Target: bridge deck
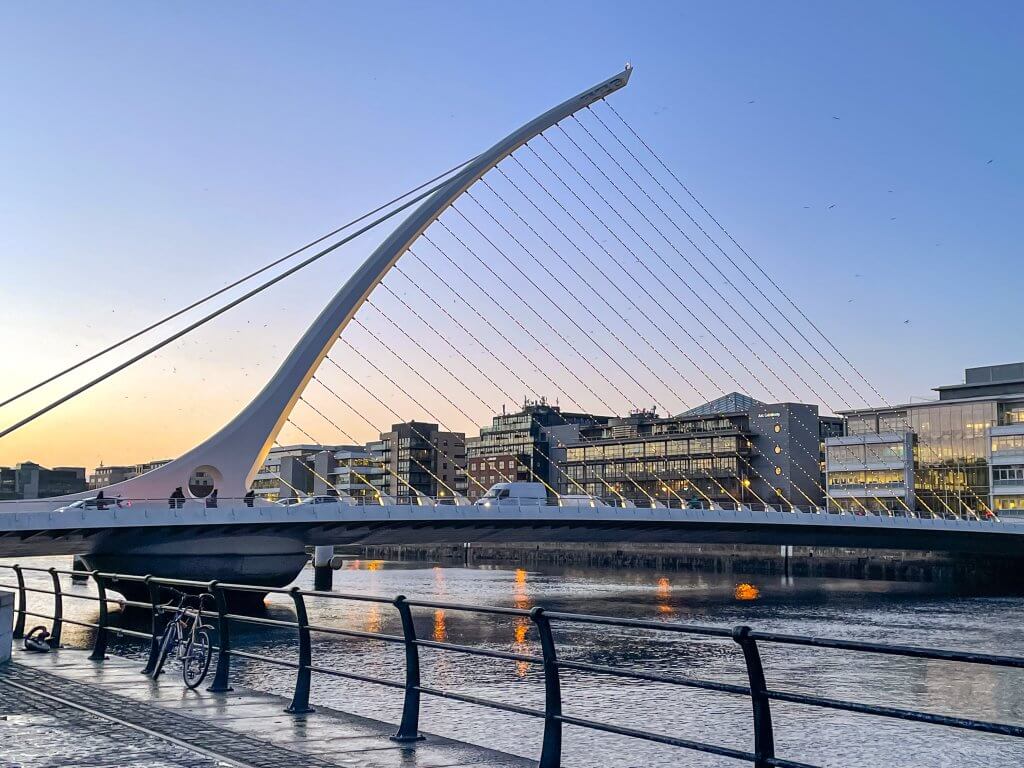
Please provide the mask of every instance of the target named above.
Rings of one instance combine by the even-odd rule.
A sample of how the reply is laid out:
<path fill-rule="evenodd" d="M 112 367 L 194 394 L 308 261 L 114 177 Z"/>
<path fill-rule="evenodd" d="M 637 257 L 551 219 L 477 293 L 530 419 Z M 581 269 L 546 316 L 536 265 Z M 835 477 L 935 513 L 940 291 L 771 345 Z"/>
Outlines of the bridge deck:
<path fill-rule="evenodd" d="M 62 650 L 46 654 L 16 652 L 14 660 L 0 669 L 0 763 L 32 767 L 59 764 L 211 768 L 228 765 L 244 768 L 334 768 L 341 765 L 368 768 L 451 768 L 475 766 L 486 768 L 526 768 L 535 762 L 431 735 L 409 747 L 390 741 L 395 726 L 321 707 L 313 714 L 292 717 L 282 711 L 288 702 L 280 697 L 243 690 L 222 694 L 186 690 L 177 675 L 169 674 L 155 682 L 140 674 L 141 663 L 113 656 L 103 663 L 89 661 L 87 651 Z"/>

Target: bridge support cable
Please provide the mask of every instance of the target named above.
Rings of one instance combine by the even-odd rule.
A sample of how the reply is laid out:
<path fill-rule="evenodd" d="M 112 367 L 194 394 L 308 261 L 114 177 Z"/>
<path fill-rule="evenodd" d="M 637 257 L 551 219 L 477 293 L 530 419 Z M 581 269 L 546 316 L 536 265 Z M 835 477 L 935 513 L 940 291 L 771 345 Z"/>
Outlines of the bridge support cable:
<path fill-rule="evenodd" d="M 471 191 L 467 191 L 466 195 L 475 202 L 518 246 L 525 253 L 536 263 L 540 266 L 549 277 L 563 288 L 567 294 L 574 297 L 581 307 L 596 320 L 606 332 L 640 363 L 666 387 L 676 398 L 680 400 L 685 408 L 689 407 L 686 402 L 671 385 L 666 382 L 659 376 L 629 347 L 623 342 L 621 338 L 592 312 L 586 304 L 579 300 L 576 292 L 566 285 L 546 266 L 512 233 L 475 197 L 473 196 Z M 742 503 L 718 481 L 712 473 L 711 478 L 719 487 L 722 492 L 734 501 L 738 506 Z M 570 271 L 575 275 L 600 298 L 604 297 L 584 278 L 575 269 L 570 267 Z M 664 411 L 671 413 L 671 410 L 666 407 L 663 403 L 659 403 L 657 397 L 644 387 L 640 385 L 647 395 L 654 400 L 656 405 L 660 405 Z M 635 382 L 639 385 L 635 378 L 624 369 L 613 356 L 608 353 L 600 344 L 596 345 L 625 372 Z M 527 222 L 527 226 L 553 251 L 553 247 L 538 233 Z M 453 207 L 475 230 L 479 232 L 477 228 L 457 207 Z M 506 206 L 518 217 L 526 223 L 515 209 L 512 208 L 506 201 L 502 200 Z M 544 293 L 549 302 L 557 306 L 556 302 Z M 606 301 L 606 305 L 612 310 L 617 312 L 611 304 Z M 486 184 L 485 178 L 480 181 L 493 191 L 493 188 Z M 664 479 L 658 478 L 659 482 L 666 483 Z M 492 242 L 481 233 L 480 234 L 490 243 Z M 666 454 L 663 458 L 666 462 L 669 460 Z M 500 195 L 494 194 L 500 198 Z M 737 453 L 737 459 L 740 459 Z M 579 325 L 574 322 L 574 325 Z"/>
<path fill-rule="evenodd" d="M 303 397 L 299 397 L 301 401 L 322 418 L 351 440 L 356 441 L 341 427 Z M 324 451 L 331 451 L 328 447 L 314 437 L 289 417 L 286 422 Z M 420 462 L 410 457 L 411 461 L 430 475 L 442 486 L 452 493 L 453 499 L 459 496 L 452 487 L 445 483 Z M 412 491 L 413 498 L 418 498 L 421 493 L 404 478 L 396 473 L 389 466 L 385 469 L 401 484 L 405 484 Z M 383 502 L 383 497 L 379 490 L 363 475 L 353 469 L 352 471 L 362 483 L 375 492 L 379 502 Z M 304 464 L 312 474 L 326 484 L 329 489 L 335 489 L 334 482 L 320 474 L 315 469 Z M 353 409 L 353 412 L 361 417 L 361 414 Z"/>
<path fill-rule="evenodd" d="M 693 311 L 683 302 L 676 295 L 621 237 L 552 167 L 531 145 L 525 147 L 590 215 L 595 220 L 601 224 L 604 228 L 635 261 L 640 264 L 655 281 L 660 283 L 665 291 L 673 296 L 681 308 L 710 336 L 718 342 L 719 346 L 738 363 L 771 396 L 778 400 L 771 390 Z M 593 236 L 588 229 L 574 217 L 575 222 L 617 265 L 621 270 L 630 276 L 654 305 L 659 306 L 672 321 L 722 372 L 726 374 L 741 391 L 749 394 L 748 388 L 727 369 L 716 356 L 687 329 L 633 277 L 630 271 L 601 244 Z M 564 211 L 565 207 L 513 154 L 512 158 Z M 821 484 L 820 478 L 815 478 L 798 463 L 794 465 L 819 489 L 825 494 L 826 499 L 831 499 L 826 490 Z M 593 189 L 586 177 L 573 165 L 566 160 L 568 164 L 585 183 Z M 796 484 L 792 486 L 812 505 L 817 504 Z M 716 389 L 720 385 L 702 368 L 698 368 Z M 597 193 L 614 212 L 632 229 L 632 227 L 604 197 Z M 808 457 L 813 459 L 815 466 L 819 463 L 819 457 Z M 691 291 L 699 300 L 703 300 L 691 287 Z M 816 445 L 821 437 L 814 435 L 814 441 Z M 642 236 L 636 233 L 641 241 L 646 243 Z M 787 501 L 792 507 L 793 501 Z M 549 140 L 547 143 L 554 148 Z M 684 279 L 684 284 L 689 285 Z"/>
<path fill-rule="evenodd" d="M 415 187 L 325 234 L 206 295 L 156 321 L 14 395 L 0 402 L 1 408 L 150 332 L 277 266 L 395 204 L 429 186 L 428 195 L 444 185 L 446 179 L 473 160 L 469 159 L 439 174 Z"/>
<path fill-rule="evenodd" d="M 379 285 L 398 301 L 415 317 L 418 322 L 428 329 L 466 363 L 485 379 L 509 402 L 514 402 L 514 397 L 509 393 L 491 376 L 484 371 L 448 338 L 443 334 L 428 320 L 419 313 L 397 293 L 390 288 L 385 281 Z M 450 373 L 444 365 L 439 362 L 437 363 L 475 397 L 492 413 L 496 413 L 497 409 L 494 405 L 484 400 L 465 384 L 462 378 Z M 544 484 L 547 489 L 558 498 L 558 491 L 549 485 L 547 479 L 540 477 L 533 469 L 531 460 L 530 473 L 539 482 Z M 417 288 L 448 317 L 451 317 L 432 296 L 426 292 L 416 283 L 411 284 Z M 462 329 L 486 351 L 490 351 L 467 329 Z M 584 487 L 565 475 L 566 479 L 574 482 L 581 491 L 585 493 Z M 531 414 L 531 419 L 540 428 L 544 427 Z M 379 312 L 383 313 L 379 308 L 374 307 Z M 402 331 L 404 335 L 408 336 L 403 329 Z M 500 363 L 500 358 L 494 357 Z M 398 269 L 397 264 L 394 269 Z"/>
<path fill-rule="evenodd" d="M 703 394 L 691 380 L 620 311 L 597 289 L 592 287 L 580 272 L 514 208 L 507 201 L 486 179 L 481 179 L 481 183 L 511 212 L 540 239 L 549 250 L 582 282 L 587 285 L 618 318 L 666 365 L 701 399 L 706 401 L 712 399 Z M 636 309 L 637 305 L 599 265 L 567 235 L 563 229 L 546 214 L 505 172 L 499 165 L 496 169 L 520 194 L 588 263 L 604 281 Z M 655 328 L 661 329 L 649 316 L 640 312 Z M 687 409 L 686 401 L 678 393 L 674 393 Z M 671 340 L 666 333 L 665 338 Z M 691 362 L 696 368 L 696 363 Z"/>
<path fill-rule="evenodd" d="M 676 183 L 731 242 L 802 318 L 874 393 L 885 404 L 885 398 L 860 371 L 835 345 L 831 340 L 806 314 L 801 308 L 764 269 L 704 205 L 651 147 L 606 99 L 601 100 L 610 111 L 671 177 Z M 863 398 L 866 406 L 870 404 Z M 676 199 L 669 193 L 670 198 Z M 737 265 L 738 270 L 744 273 Z"/>
<path fill-rule="evenodd" d="M 710 316 L 717 316 L 719 321 L 753 356 L 764 367 L 795 397 L 799 399 L 798 395 L 784 380 L 750 345 L 694 288 L 627 219 L 620 210 L 607 199 L 569 158 L 550 141 L 547 136 L 541 135 L 547 144 L 573 172 L 633 234 L 707 310 Z M 605 172 L 561 127 L 557 127 L 588 161 L 629 204 L 712 289 L 717 295 L 722 296 L 707 279 L 674 245 Z M 702 321 L 690 312 L 704 330 L 728 354 L 778 403 L 782 400 L 774 390 L 754 373 L 724 341 Z M 644 267 L 649 274 L 660 282 L 673 296 L 681 307 L 689 311 L 685 304 L 656 275 L 609 225 L 602 220 L 605 227 Z M 567 188 L 571 188 L 532 147 L 528 147 L 549 171 L 557 176 Z M 826 499 L 832 499 L 818 478 L 814 478 L 797 464 L 805 475 L 826 495 Z M 726 305 L 745 321 L 732 304 L 726 300 Z M 583 203 L 595 218 L 599 217 L 589 206 Z M 855 502 L 867 513 L 867 508 L 855 498 Z M 815 445 L 820 439 L 820 435 L 813 434 Z M 770 347 L 767 341 L 758 333 L 758 337 Z M 573 191 L 574 196 L 582 203 L 582 199 Z M 794 486 L 802 495 L 806 496 L 798 486 Z M 818 458 L 807 455 L 817 463 Z M 799 446 L 806 454 L 808 449 Z"/>
<path fill-rule="evenodd" d="M 847 400 L 807 359 L 789 340 L 760 310 L 755 302 L 745 295 L 705 252 L 658 203 L 648 190 L 642 186 L 577 117 L 573 116 L 573 120 L 602 152 L 671 225 L 739 296 L 745 303 L 799 358 L 840 400 L 848 408 L 853 408 Z M 612 179 L 591 159 L 589 155 L 569 133 L 559 126 L 563 135 L 600 171 L 602 175 L 699 277 L 714 293 L 755 335 L 821 403 L 828 403 L 779 350 L 764 337 L 761 333 L 717 287 L 675 245 Z M 796 397 L 795 392 L 773 371 L 786 388 Z"/>
<path fill-rule="evenodd" d="M 619 335 L 603 321 L 579 297 L 576 292 L 566 285 L 546 266 L 476 198 L 472 194 L 471 190 L 467 190 L 466 194 L 518 247 L 525 254 L 556 284 L 613 339 L 665 387 L 671 391 L 671 387 L 621 339 Z M 512 265 L 548 303 L 585 337 L 587 333 L 577 321 L 524 271 L 501 249 L 474 224 L 456 205 L 451 208 L 479 235 Z M 649 388 L 638 380 L 635 375 L 628 371 L 616 357 L 606 350 L 604 346 L 591 337 L 593 343 L 609 361 L 640 389 L 643 394 L 666 411 L 670 411 Z M 601 374 L 635 409 L 637 404 L 601 373 Z M 600 293 L 584 280 L 584 284 L 600 297 Z M 591 367 L 596 371 L 600 371 L 591 363 Z M 673 392 L 680 401 L 686 403 L 680 397 Z"/>
<path fill-rule="evenodd" d="M 350 343 L 347 339 L 342 338 L 343 343 L 362 360 L 368 364 L 380 375 L 425 413 L 447 431 L 455 431 L 421 402 L 403 387 L 391 376 Z M 357 385 L 362 387 L 372 398 L 386 407 L 392 414 L 401 419 L 400 415 L 381 401 L 373 392 L 348 371 L 341 367 L 330 355 L 325 359 Z M 370 333 L 374 336 L 375 340 L 401 362 L 405 362 L 404 358 L 387 345 L 377 335 Z M 472 424 L 476 424 L 475 420 L 452 402 L 447 396 L 442 396 L 452 405 Z M 436 388 L 411 366 L 410 370 L 437 392 Z M 429 442 L 429 437 L 412 426 L 413 431 L 422 439 Z M 487 489 L 473 476 L 471 479 L 483 490 Z M 360 327 L 366 328 L 359 322 Z"/>
<path fill-rule="evenodd" d="M 608 175 L 560 124 L 557 128 L 619 194 L 704 282 L 713 292 L 755 335 L 760 342 L 769 348 L 782 363 L 803 383 L 817 400 L 834 412 L 834 408 L 789 362 L 743 315 L 718 289 L 675 245 L 665 234 Z M 649 191 L 643 187 L 577 117 L 573 116 L 574 120 L 596 145 L 687 241 L 748 304 L 769 327 L 797 354 L 801 361 L 811 369 L 842 402 L 850 410 L 853 406 L 810 362 L 788 339 L 718 267 L 714 262 L 667 213 L 656 201 Z M 800 396 L 764 361 L 744 342 L 730 325 L 723 320 L 723 324 L 733 333 L 795 398 Z M 683 209 L 690 219 L 721 252 L 721 247 Z M 578 170 L 555 148 L 556 152 L 582 177 Z M 969 510 L 961 497 L 958 505 Z M 947 505 L 947 511 L 953 512 Z"/>
<path fill-rule="evenodd" d="M 509 293 L 515 296 L 523 306 L 527 307 L 534 315 L 571 349 L 582 359 L 589 363 L 592 368 L 605 380 L 611 383 L 604 374 L 594 367 L 592 363 L 579 351 L 577 347 L 562 334 L 540 313 L 528 302 L 505 280 L 492 269 L 483 258 L 478 255 L 475 250 L 446 225 L 444 221 L 439 219 L 436 223 L 443 228 L 456 240 L 482 265 L 494 276 Z M 489 238 L 481 232 L 483 239 L 488 243 L 518 270 L 510 258 Z M 569 371 L 562 360 L 555 355 L 538 339 L 533 334 L 528 332 L 531 338 L 547 350 L 550 355 L 564 368 Z M 614 413 L 614 410 L 587 385 L 584 385 L 591 394 L 595 395 L 602 404 Z M 686 501 L 672 488 L 672 493 L 682 504 Z M 537 285 L 537 290 L 547 297 L 549 302 L 555 303 Z M 630 399 L 624 395 L 618 387 L 612 384 L 613 388 L 625 397 L 628 403 Z M 710 503 L 714 501 L 701 491 L 697 491 Z M 519 320 L 513 317 L 517 325 L 524 330 L 526 330 Z M 425 233 L 423 237 L 434 246 L 433 243 Z M 640 485 L 634 479 L 634 483 L 639 489 Z M 463 216 L 466 221 L 472 225 L 467 218 Z M 533 281 L 529 281 L 534 285 L 536 285 Z M 668 460 L 666 455 L 663 459 Z M 595 342 L 596 346 L 601 346 Z M 697 488 L 695 483 L 693 488 Z M 632 407 L 636 408 L 635 403 Z M 671 485 L 665 487 L 671 488 Z M 467 274 L 463 271 L 463 275 Z M 652 497 L 651 501 L 655 501 Z M 609 353 L 605 352 L 606 356 Z"/>
<path fill-rule="evenodd" d="M 563 161 L 587 187 L 591 189 L 602 201 L 633 233 L 680 281 L 693 295 L 698 301 L 702 302 L 711 315 L 715 314 L 714 310 L 700 294 L 673 268 L 664 259 L 657 251 L 636 229 L 615 206 L 610 203 L 606 197 L 599 192 L 574 163 L 569 160 L 545 135 L 544 138 L 548 144 Z M 744 363 L 727 344 L 712 331 L 703 322 L 698 320 L 701 325 L 726 353 L 733 357 L 745 371 L 755 379 L 776 402 L 782 399 Z M 788 391 L 796 397 L 798 397 L 794 391 L 784 381 L 760 356 L 756 354 L 741 336 L 719 315 L 719 320 L 754 356 L 763 365 L 772 373 L 775 378 L 782 382 Z M 571 188 L 557 173 L 533 148 L 528 147 L 533 153 L 549 171 L 570 190 L 579 202 L 584 205 L 594 218 L 599 218 L 597 213 L 578 196 Z M 568 137 L 570 141 L 575 145 L 588 160 L 622 195 L 626 197 L 620 188 L 608 178 L 603 169 Z M 803 474 L 809 478 L 825 495 L 827 500 L 834 500 L 822 485 L 820 479 L 812 476 L 798 464 L 797 465 Z M 639 261 L 643 264 L 638 255 L 628 247 L 623 239 L 602 220 L 606 229 Z M 866 512 L 868 512 L 867 507 L 854 496 L 854 502 Z M 801 444 L 800 449 L 817 464 L 818 458 L 810 455 Z M 648 221 L 650 220 L 627 198 L 628 202 Z M 733 379 L 743 390 L 749 394 L 748 390 L 733 377 Z M 680 306 L 686 309 L 686 305 L 673 294 Z M 662 233 L 654 227 L 671 246 L 671 241 Z M 814 433 L 813 438 L 816 445 L 819 440 L 820 436 Z M 644 265 L 648 272 L 654 277 L 654 272 Z M 683 257 L 686 262 L 696 271 L 691 262 Z M 797 485 L 797 490 L 806 497 Z M 704 276 L 700 275 L 705 281 L 710 283 Z M 705 353 L 711 355 L 705 348 Z"/>
<path fill-rule="evenodd" d="M 188 334 L 310 265 L 389 219 L 428 197 L 439 189 L 444 184 L 430 188 L 329 246 L 319 251 L 292 267 L 259 285 L 241 296 L 224 305 L 91 380 L 4 429 L 0 433 L 1 438 L 36 420 L 50 411 L 71 400 L 111 377 L 140 361 Z"/>
<path fill-rule="evenodd" d="M 808 325 L 878 398 L 887 409 L 892 407 L 886 398 L 866 377 L 837 347 L 834 343 L 807 315 L 798 305 L 704 205 L 662 159 L 613 106 L 605 100 L 605 105 L 617 119 L 687 195 Z M 796 325 L 767 295 L 757 282 L 698 224 L 680 202 L 602 119 L 595 109 L 589 109 L 592 115 L 655 182 L 672 201 L 705 235 L 729 262 L 780 315 L 786 322 L 824 361 L 865 404 L 870 407 L 869 400 Z M 968 489 L 986 513 L 993 514 L 985 500 L 969 485 Z M 961 506 L 976 517 L 970 506 L 963 503 L 962 497 L 958 500 Z M 913 431 L 911 425 L 904 418 L 904 427 L 909 431 Z M 941 501 L 941 497 L 935 490 L 926 487 Z M 919 500 L 933 516 L 934 512 L 923 501 Z"/>
<path fill-rule="evenodd" d="M 837 369 L 819 347 L 810 341 L 807 337 L 747 273 L 744 269 L 735 262 L 716 240 L 660 181 L 657 177 L 600 116 L 596 110 L 588 107 L 588 112 L 629 156 L 704 236 L 750 284 L 758 294 L 831 369 L 856 396 L 867 402 L 849 379 Z M 705 254 L 701 252 L 704 257 L 720 276 L 758 315 L 766 325 L 770 326 L 816 375 L 849 407 L 853 407 L 796 347 L 758 308 L 756 302 L 747 295 Z M 574 117 L 578 124 L 630 179 L 673 226 L 685 236 L 673 218 L 655 201 L 654 197 L 633 178 L 586 127 L 578 118 Z"/>
<path fill-rule="evenodd" d="M 467 192 L 467 195 L 471 197 L 492 218 L 498 226 L 502 229 L 525 251 L 543 268 L 548 276 L 562 287 L 565 291 L 571 295 L 576 294 L 571 288 L 560 281 L 558 277 L 545 267 L 542 262 L 526 248 L 521 241 L 517 238 L 499 221 L 481 204 L 477 198 L 473 196 L 471 192 Z M 711 474 L 710 478 L 714 483 L 718 485 L 721 491 L 735 502 L 739 507 L 743 503 L 738 499 L 727 489 Z M 663 487 L 669 487 L 670 481 L 657 475 L 656 476 L 658 482 L 663 484 Z M 456 211 L 460 213 L 470 226 L 479 232 L 479 229 L 460 211 L 456 207 Z M 490 244 L 497 249 L 497 247 L 492 240 L 488 238 L 481 232 L 481 236 Z M 640 486 L 636 481 L 630 478 L 638 488 Z M 685 402 L 677 393 L 673 393 L 683 401 L 685 406 Z M 667 463 L 668 459 L 667 455 L 662 457 Z M 712 502 L 711 497 L 706 497 L 707 501 Z M 554 301 L 548 296 L 549 302 L 554 303 Z M 486 183 L 486 179 L 481 179 L 481 183 Z M 606 324 L 601 323 L 603 327 L 607 328 Z M 600 344 L 596 345 L 603 350 Z M 605 354 L 611 357 L 605 350 Z M 604 483 L 610 487 L 611 487 L 609 483 Z M 614 333 L 608 329 L 612 335 Z M 677 498 L 682 498 L 675 494 Z M 599 478 L 603 481 L 604 481 L 604 478 Z M 640 358 L 636 358 L 641 362 Z M 543 293 L 547 296 L 546 292 Z"/>
<path fill-rule="evenodd" d="M 299 400 L 354 443 L 359 443 L 350 434 L 322 411 L 302 396 Z M 379 432 L 380 428 L 368 419 L 321 380 L 315 380 L 340 402 L 371 427 Z M 441 487 L 447 489 L 455 499 L 460 495 L 455 489 L 418 460 L 410 456 L 410 460 L 431 477 Z M 406 484 L 413 492 L 413 496 L 418 496 L 419 492 L 404 478 L 396 473 L 387 465 L 385 470 L 400 484 Z M 369 487 L 376 490 L 364 476 L 356 472 L 357 476 Z M 420 438 L 427 439 L 418 430 L 414 430 Z M 325 478 L 320 478 L 327 482 L 329 487 L 333 487 L 333 483 Z M 292 425 L 297 427 L 293 420 Z M 377 495 L 381 496 L 378 490 Z M 309 434 L 300 429 L 305 434 Z"/>
<path fill-rule="evenodd" d="M 574 275 L 604 301 L 605 305 L 611 310 L 656 354 L 671 367 L 674 372 L 682 378 L 684 382 L 696 390 L 693 384 L 679 372 L 677 368 L 669 362 L 659 350 L 631 323 L 611 303 L 607 301 L 599 291 L 595 288 L 567 261 L 561 255 L 548 240 L 543 237 L 516 209 L 512 207 L 504 197 L 488 183 L 485 177 L 479 181 L 484 186 L 537 237 Z M 574 246 L 611 285 L 615 283 L 576 245 L 574 241 L 554 222 L 547 215 L 510 177 L 509 178 L 498 165 L 497 169 L 506 179 L 559 233 L 565 240 Z M 634 311 L 657 328 L 657 325 L 643 309 L 643 308 L 627 295 L 620 290 L 620 293 L 630 302 Z M 659 377 L 659 379 L 672 393 L 677 398 L 683 403 L 683 407 L 687 409 L 690 408 L 683 397 L 673 388 L 669 384 Z M 494 218 L 471 193 L 471 191 L 466 194 L 485 210 L 491 218 Z M 754 469 L 748 462 L 748 466 L 763 480 L 770 485 L 770 481 Z M 654 373 L 634 352 L 634 357 L 646 367 L 652 374 Z M 744 460 L 737 451 L 734 455 L 738 462 L 743 463 Z M 552 279 L 558 280 L 550 271 L 545 268 L 545 270 Z M 732 496 L 723 487 L 722 489 L 727 495 Z M 503 225 L 496 221 L 496 223 L 504 229 Z M 669 409 L 663 407 L 663 409 L 670 413 Z M 537 261 L 536 257 L 530 254 Z M 616 335 L 616 340 L 620 341 Z M 774 463 L 769 458 L 770 463 Z M 758 497 L 759 501 L 763 501 Z"/>

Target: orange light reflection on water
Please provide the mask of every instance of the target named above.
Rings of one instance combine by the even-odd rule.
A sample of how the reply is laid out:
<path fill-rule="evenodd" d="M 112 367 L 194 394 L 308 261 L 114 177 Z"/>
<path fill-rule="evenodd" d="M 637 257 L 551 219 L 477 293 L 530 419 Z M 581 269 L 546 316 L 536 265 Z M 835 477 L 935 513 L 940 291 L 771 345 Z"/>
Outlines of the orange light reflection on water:
<path fill-rule="evenodd" d="M 434 641 L 441 642 L 447 640 L 448 636 L 446 621 L 446 615 L 444 610 L 438 609 L 434 611 L 434 619 L 432 637 Z"/>
<path fill-rule="evenodd" d="M 758 599 L 760 593 L 757 587 L 748 583 L 739 583 L 734 590 L 734 598 L 741 601 L 752 601 Z"/>
<path fill-rule="evenodd" d="M 657 582 L 656 598 L 657 610 L 662 614 L 667 615 L 671 615 L 675 614 L 675 610 L 671 603 L 671 583 L 667 577 L 660 577 Z"/>
<path fill-rule="evenodd" d="M 531 602 L 527 593 L 527 570 L 519 568 L 515 570 L 514 578 L 513 601 L 514 607 L 521 610 L 527 610 L 531 608 Z M 516 651 L 524 651 L 527 644 L 527 637 L 531 622 L 527 617 L 517 617 L 514 624 L 513 633 L 513 641 Z M 528 672 L 530 664 L 519 660 L 516 664 L 516 673 L 518 677 L 524 678 Z"/>

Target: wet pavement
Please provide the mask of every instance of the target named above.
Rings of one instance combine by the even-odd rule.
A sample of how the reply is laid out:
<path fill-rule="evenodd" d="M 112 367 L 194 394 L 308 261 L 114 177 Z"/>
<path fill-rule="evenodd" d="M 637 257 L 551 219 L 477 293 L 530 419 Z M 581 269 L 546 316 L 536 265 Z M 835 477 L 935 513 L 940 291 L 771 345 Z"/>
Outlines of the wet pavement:
<path fill-rule="evenodd" d="M 289 700 L 273 695 L 242 690 L 218 694 L 187 690 L 173 671 L 155 682 L 140 673 L 141 663 L 113 656 L 104 662 L 89 661 L 87 652 L 66 649 L 45 654 L 16 653 L 13 662 L 0 669 L 0 768 L 55 768 L 62 766 L 144 768 L 218 768 L 222 766 L 320 768 L 347 766 L 363 768 L 526 768 L 535 762 L 428 734 L 424 740 L 407 745 L 389 740 L 395 726 L 323 707 L 312 713 L 296 716 L 283 712 Z"/>

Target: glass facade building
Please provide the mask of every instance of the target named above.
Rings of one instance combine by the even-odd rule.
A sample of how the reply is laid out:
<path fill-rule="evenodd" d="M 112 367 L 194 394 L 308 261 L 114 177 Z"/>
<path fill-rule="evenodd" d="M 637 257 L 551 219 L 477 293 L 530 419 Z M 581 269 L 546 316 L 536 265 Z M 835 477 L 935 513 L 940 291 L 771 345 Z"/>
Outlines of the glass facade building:
<path fill-rule="evenodd" d="M 867 506 L 869 511 L 902 511 L 897 499 L 914 500 L 913 511 L 940 517 L 984 517 L 1024 501 L 1012 499 L 1017 466 L 1024 470 L 1024 454 L 1014 461 L 1011 444 L 1018 434 L 1024 435 L 1024 379 L 1005 378 L 1024 371 L 1016 365 L 967 369 L 965 383 L 937 388 L 940 400 L 872 410 L 847 412 L 847 438 L 829 440 L 826 447 L 830 495 L 835 489 L 839 506 L 852 512 Z M 860 441 L 861 459 L 853 462 L 849 453 L 857 443 L 857 436 L 876 436 L 874 440 Z M 881 493 L 887 489 L 898 489 L 902 481 L 906 486 L 901 494 Z M 852 487 L 863 492 L 847 494 Z M 901 457 L 894 454 L 895 450 L 905 451 Z M 878 436 L 890 436 L 881 442 Z"/>

